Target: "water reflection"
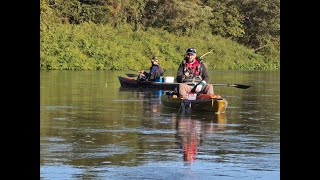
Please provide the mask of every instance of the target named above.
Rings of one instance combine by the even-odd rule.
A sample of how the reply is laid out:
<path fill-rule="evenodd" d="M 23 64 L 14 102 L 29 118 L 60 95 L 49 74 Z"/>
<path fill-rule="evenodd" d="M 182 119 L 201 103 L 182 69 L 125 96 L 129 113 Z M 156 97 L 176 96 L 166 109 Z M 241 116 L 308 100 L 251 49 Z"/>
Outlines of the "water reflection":
<path fill-rule="evenodd" d="M 164 91 L 160 90 L 148 90 L 142 89 L 124 88 L 120 88 L 120 92 L 128 92 L 133 94 L 131 95 L 138 99 L 142 107 L 141 109 L 143 114 L 143 120 L 142 120 L 144 128 L 159 129 L 166 128 L 162 126 L 166 120 L 171 121 L 172 129 L 176 131 L 175 136 L 176 137 L 178 146 L 181 151 L 183 159 L 182 160 L 187 163 L 191 163 L 195 161 L 198 153 L 199 146 L 203 145 L 204 139 L 206 136 L 206 134 L 210 134 L 225 130 L 227 121 L 226 117 L 226 113 L 221 114 L 217 114 L 208 112 L 184 111 L 179 111 L 162 106 L 160 98 Z"/>
<path fill-rule="evenodd" d="M 58 71 L 60 72 L 41 72 L 40 141 L 40 156 L 41 176 L 45 179 L 279 179 L 280 155 L 280 114 L 279 77 L 278 73 L 248 72 L 211 72 L 215 77 L 215 82 L 230 82 L 254 85 L 250 88 L 245 90 L 231 87 L 215 87 L 215 91 L 227 98 L 229 105 L 225 114 L 217 115 L 210 113 L 198 113 L 194 111 L 188 113 L 163 107 L 160 100 L 161 91 L 141 89 L 120 89 L 117 77 L 121 73 L 112 71 L 82 72 Z"/>
<path fill-rule="evenodd" d="M 197 156 L 199 147 L 203 145 L 204 139 L 206 136 L 206 134 L 213 133 L 224 130 L 226 126 L 227 121 L 226 114 L 218 114 L 206 113 L 202 114 L 196 113 L 191 114 L 183 112 L 175 116 L 172 117 L 173 122 L 176 121 L 176 130 L 177 132 L 176 137 L 178 141 L 179 146 L 182 151 L 183 156 L 183 160 L 187 163 L 193 163 L 197 159 L 196 156 Z"/>
<path fill-rule="evenodd" d="M 162 90 L 145 89 L 135 88 L 122 88 L 122 87 L 118 90 L 121 92 L 131 93 L 131 97 L 138 100 L 136 101 L 140 102 L 140 104 L 142 113 L 146 116 L 143 117 L 151 118 L 153 119 L 159 117 L 161 112 L 161 101 L 160 99 L 161 95 L 165 92 Z"/>
<path fill-rule="evenodd" d="M 182 151 L 183 157 L 183 161 L 191 163 L 196 159 L 196 155 L 198 152 L 198 147 L 201 145 L 206 134 L 224 130 L 226 126 L 226 113 L 221 114 L 207 113 L 192 111 L 179 111 L 162 106 L 161 102 L 160 97 L 164 92 L 161 90 L 148 90 L 142 89 L 120 88 L 120 91 L 125 92 L 130 92 L 140 100 L 145 120 L 144 123 L 144 127 L 153 128 L 151 129 L 159 128 L 159 122 L 164 120 L 163 116 L 167 116 L 171 117 L 172 124 L 172 128 L 176 130 L 176 136 L 179 146 Z"/>

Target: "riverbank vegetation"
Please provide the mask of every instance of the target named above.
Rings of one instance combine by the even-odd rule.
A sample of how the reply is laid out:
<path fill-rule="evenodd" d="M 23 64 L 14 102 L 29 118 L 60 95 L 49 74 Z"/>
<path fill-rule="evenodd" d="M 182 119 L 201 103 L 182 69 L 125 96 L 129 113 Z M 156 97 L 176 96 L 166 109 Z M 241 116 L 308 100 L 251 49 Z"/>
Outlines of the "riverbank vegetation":
<path fill-rule="evenodd" d="M 176 69 L 181 61 L 185 52 L 188 47 L 193 47 L 197 49 L 197 54 L 200 56 L 211 50 L 203 59 L 210 69 L 224 70 L 228 69 L 241 70 L 280 70 L 280 0 L 267 0 L 263 1 L 253 0 L 228 1 L 224 0 L 137 0 L 133 1 L 125 0 L 40 0 L 40 69 L 55 70 L 130 70 L 149 69 L 151 56 L 157 55 L 161 65 L 166 69 Z"/>

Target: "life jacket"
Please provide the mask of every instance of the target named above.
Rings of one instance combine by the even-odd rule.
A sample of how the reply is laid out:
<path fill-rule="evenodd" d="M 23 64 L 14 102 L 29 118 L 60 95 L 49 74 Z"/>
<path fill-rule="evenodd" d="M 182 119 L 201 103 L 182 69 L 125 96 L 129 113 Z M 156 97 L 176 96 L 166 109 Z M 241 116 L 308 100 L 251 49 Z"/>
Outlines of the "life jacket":
<path fill-rule="evenodd" d="M 150 67 L 150 71 L 148 79 L 152 81 L 153 81 L 157 78 L 161 76 L 162 76 L 162 75 L 164 71 L 160 65 L 153 65 Z M 156 70 L 152 72 L 152 68 L 155 67 L 156 67 Z"/>
<path fill-rule="evenodd" d="M 200 82 L 202 79 L 202 74 L 201 61 L 197 56 L 196 59 L 191 63 L 187 62 L 187 61 L 185 58 L 182 62 L 183 68 L 183 73 L 184 75 L 189 74 L 189 77 L 186 77 L 184 80 L 184 82 L 193 82 L 191 81 Z"/>

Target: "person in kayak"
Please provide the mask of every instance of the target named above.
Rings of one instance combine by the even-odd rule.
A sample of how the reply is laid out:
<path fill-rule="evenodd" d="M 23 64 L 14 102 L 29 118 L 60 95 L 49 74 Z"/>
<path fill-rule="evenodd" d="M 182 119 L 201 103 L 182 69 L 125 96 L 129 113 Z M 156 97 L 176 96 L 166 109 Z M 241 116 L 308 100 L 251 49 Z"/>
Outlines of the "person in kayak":
<path fill-rule="evenodd" d="M 149 73 L 143 70 L 138 71 L 139 73 L 138 77 L 138 81 L 155 81 L 156 79 L 157 78 L 163 75 L 164 71 L 162 67 L 160 66 L 158 58 L 156 56 L 152 56 L 154 57 L 151 60 L 151 64 L 150 71 Z"/>
<path fill-rule="evenodd" d="M 186 52 L 185 56 L 183 60 L 180 64 L 178 70 L 176 79 L 179 84 L 178 92 L 180 97 L 184 99 L 188 99 L 188 93 L 193 92 L 206 94 L 214 96 L 214 92 L 213 87 L 211 84 L 206 84 L 209 80 L 208 72 L 207 70 L 207 66 L 202 62 L 201 58 L 197 56 L 196 51 L 196 49 L 192 48 L 188 48 Z"/>

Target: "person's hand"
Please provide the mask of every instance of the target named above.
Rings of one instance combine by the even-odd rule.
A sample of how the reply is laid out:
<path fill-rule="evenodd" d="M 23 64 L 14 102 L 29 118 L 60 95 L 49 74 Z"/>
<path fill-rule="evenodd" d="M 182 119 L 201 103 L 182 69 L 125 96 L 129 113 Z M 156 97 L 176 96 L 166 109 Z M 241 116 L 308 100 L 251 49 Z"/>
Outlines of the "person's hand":
<path fill-rule="evenodd" d="M 196 93 L 197 91 L 197 93 L 201 91 L 203 86 L 201 85 L 203 84 L 199 84 L 199 86 L 198 84 L 195 90 Z"/>
<path fill-rule="evenodd" d="M 185 77 L 189 77 L 189 72 L 186 72 L 185 75 Z"/>

